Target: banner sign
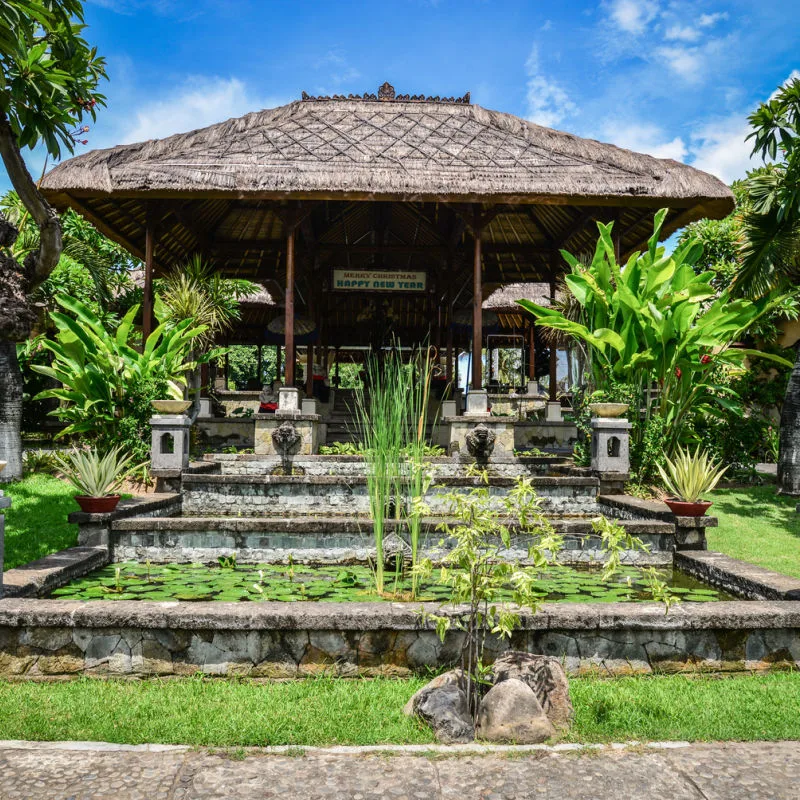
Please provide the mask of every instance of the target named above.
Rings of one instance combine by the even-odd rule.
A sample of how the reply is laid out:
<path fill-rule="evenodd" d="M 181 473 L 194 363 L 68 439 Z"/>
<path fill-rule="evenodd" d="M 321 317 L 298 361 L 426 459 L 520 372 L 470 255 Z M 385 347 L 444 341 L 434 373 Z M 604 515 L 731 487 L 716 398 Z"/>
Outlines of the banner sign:
<path fill-rule="evenodd" d="M 333 290 L 359 292 L 424 292 L 426 288 L 426 271 L 351 270 L 347 269 L 333 269 Z"/>

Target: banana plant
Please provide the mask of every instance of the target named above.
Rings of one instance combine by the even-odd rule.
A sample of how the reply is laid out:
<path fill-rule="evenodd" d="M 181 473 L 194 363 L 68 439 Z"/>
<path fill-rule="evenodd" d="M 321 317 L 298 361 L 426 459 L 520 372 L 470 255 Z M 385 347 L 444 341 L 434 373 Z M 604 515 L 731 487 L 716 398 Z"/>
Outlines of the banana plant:
<path fill-rule="evenodd" d="M 73 298 L 62 296 L 57 301 L 68 313 L 54 312 L 50 316 L 58 331 L 54 340 L 46 339 L 41 344 L 54 355 L 50 366 L 32 365 L 32 369 L 58 382 L 59 386 L 39 393 L 35 399 L 53 398 L 61 402 L 52 414 L 69 423 L 59 436 L 81 433 L 95 434 L 101 439 L 112 442 L 118 422 L 128 411 L 128 399 L 134 388 L 151 383 L 161 385 L 167 396 L 173 399 L 182 399 L 187 375 L 199 362 L 190 358 L 193 341 L 206 330 L 189 319 L 173 325 L 165 323 L 158 326 L 145 341 L 140 353 L 134 346 L 134 322 L 139 306 L 131 308 L 114 332 L 107 331 L 102 321 L 88 306 Z M 218 357 L 221 351 L 215 350 L 203 356 L 203 360 Z"/>
<path fill-rule="evenodd" d="M 694 266 L 702 254 L 702 244 L 689 239 L 669 255 L 658 244 L 667 209 L 662 209 L 655 215 L 654 230 L 645 252 L 635 252 L 623 265 L 617 262 L 612 235 L 613 224 L 598 223 L 599 236 L 591 264 L 585 265 L 565 250 L 560 252 L 571 269 L 564 282 L 580 308 L 580 319 L 568 319 L 561 310 L 522 300 L 518 303 L 535 317 L 539 325 L 559 330 L 588 345 L 594 388 L 604 389 L 610 380 L 632 385 L 643 400 L 645 420 L 653 413 L 664 417 L 670 452 L 680 439 L 683 425 L 690 411 L 734 404 L 737 397 L 712 381 L 713 367 L 722 364 L 740 365 L 754 350 L 732 346 L 746 329 L 781 300 L 773 295 L 756 301 L 742 299 L 732 300 L 727 290 L 718 294 L 712 284 L 714 272 L 696 272 Z M 759 356 L 787 366 L 785 359 L 758 352 Z"/>

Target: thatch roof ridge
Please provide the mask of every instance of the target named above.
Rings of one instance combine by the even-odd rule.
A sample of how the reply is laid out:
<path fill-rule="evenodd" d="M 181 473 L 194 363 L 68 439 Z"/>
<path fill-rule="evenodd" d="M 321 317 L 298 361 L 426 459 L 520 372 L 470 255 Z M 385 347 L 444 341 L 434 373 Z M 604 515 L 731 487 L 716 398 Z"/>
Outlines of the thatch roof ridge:
<path fill-rule="evenodd" d="M 579 198 L 593 199 L 633 197 L 717 204 L 722 212 L 733 203 L 729 188 L 713 176 L 670 159 L 661 159 L 541 126 L 506 113 L 486 109 L 477 105 L 422 102 L 351 100 L 299 100 L 277 108 L 257 111 L 203 128 L 160 139 L 92 151 L 60 163 L 44 178 L 43 187 L 47 193 L 70 192 L 136 193 L 141 192 L 275 194 L 369 195 L 376 198 L 463 197 Z"/>

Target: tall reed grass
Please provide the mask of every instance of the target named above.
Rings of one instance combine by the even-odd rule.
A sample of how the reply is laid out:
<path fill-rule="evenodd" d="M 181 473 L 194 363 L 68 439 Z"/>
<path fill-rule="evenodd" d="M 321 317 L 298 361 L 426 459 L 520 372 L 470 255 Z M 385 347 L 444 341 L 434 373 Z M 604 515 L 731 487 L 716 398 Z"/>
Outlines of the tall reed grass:
<path fill-rule="evenodd" d="M 362 386 L 356 389 L 354 414 L 363 442 L 367 472 L 367 481 L 376 550 L 375 579 L 378 592 L 384 592 L 384 542 L 385 520 L 393 509 L 395 518 L 406 514 L 413 566 L 417 563 L 425 494 L 431 483 L 431 476 L 425 461 L 427 444 L 426 431 L 433 366 L 428 348 L 415 351 L 408 363 L 404 363 L 400 349 L 396 347 L 379 355 L 371 353 L 365 364 L 365 380 Z M 416 594 L 416 576 L 412 588 Z"/>

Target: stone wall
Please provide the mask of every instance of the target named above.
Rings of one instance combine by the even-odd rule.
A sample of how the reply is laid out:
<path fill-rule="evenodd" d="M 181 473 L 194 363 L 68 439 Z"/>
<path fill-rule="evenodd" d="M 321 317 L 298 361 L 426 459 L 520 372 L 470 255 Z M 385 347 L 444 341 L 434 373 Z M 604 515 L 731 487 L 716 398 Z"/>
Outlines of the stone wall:
<path fill-rule="evenodd" d="M 365 477 L 317 476 L 245 476 L 185 474 L 183 480 L 183 514 L 197 516 L 314 514 L 369 514 L 369 499 Z M 547 513 L 594 514 L 598 512 L 596 497 L 598 481 L 594 478 L 536 477 L 533 485 L 542 500 L 542 510 Z M 443 496 L 450 491 L 468 491 L 471 487 L 481 485 L 477 478 L 455 478 L 441 479 L 431 488 L 425 498 L 434 516 L 446 512 L 449 506 Z M 516 484 L 512 478 L 494 478 L 489 486 L 490 498 L 497 498 L 496 507 L 501 508 L 500 499 Z"/>
<path fill-rule="evenodd" d="M 0 677 L 51 679 L 84 674 L 105 676 L 234 675 L 269 678 L 306 676 L 326 673 L 343 676 L 402 675 L 450 666 L 458 661 L 462 633 L 451 631 L 442 643 L 430 625 L 422 624 L 418 608 L 408 604 L 370 603 L 250 603 L 228 604 L 202 603 L 89 602 L 7 599 L 0 602 Z M 658 604 L 548 604 L 536 616 L 524 615 L 521 628 L 507 641 L 490 641 L 488 659 L 509 648 L 559 657 L 572 675 L 595 671 L 611 674 L 709 670 L 734 671 L 800 666 L 800 602 L 758 602 L 737 601 L 685 605 L 666 613 Z"/>

